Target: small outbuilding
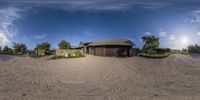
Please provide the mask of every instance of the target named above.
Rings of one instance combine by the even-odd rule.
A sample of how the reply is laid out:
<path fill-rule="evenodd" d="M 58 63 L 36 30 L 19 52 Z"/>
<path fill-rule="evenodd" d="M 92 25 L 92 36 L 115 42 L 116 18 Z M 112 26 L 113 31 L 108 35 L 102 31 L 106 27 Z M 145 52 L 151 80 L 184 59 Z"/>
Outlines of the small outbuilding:
<path fill-rule="evenodd" d="M 81 44 L 80 47 L 81 47 L 80 49 L 84 52 L 82 53 L 89 54 L 99 56 L 109 56 L 124 57 L 128 57 L 133 56 L 134 52 L 133 54 L 133 49 L 132 47 L 136 45 L 131 41 L 127 39 L 107 39 L 105 40 L 100 40 L 92 42 L 86 42 Z"/>

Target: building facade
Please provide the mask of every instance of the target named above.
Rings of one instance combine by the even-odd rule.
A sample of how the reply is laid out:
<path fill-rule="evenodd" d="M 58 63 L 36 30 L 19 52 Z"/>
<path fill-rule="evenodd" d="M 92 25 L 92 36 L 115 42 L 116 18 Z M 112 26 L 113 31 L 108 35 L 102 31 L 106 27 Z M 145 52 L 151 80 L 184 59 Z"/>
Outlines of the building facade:
<path fill-rule="evenodd" d="M 134 46 L 136 45 L 131 41 L 127 39 L 108 39 L 106 40 L 102 40 L 91 42 L 89 42 L 81 43 L 79 47 L 76 48 L 83 50 L 82 51 L 84 52 L 82 53 L 98 56 L 108 56 L 113 57 L 111 56 L 120 57 L 129 57 L 134 56 L 133 47 Z"/>

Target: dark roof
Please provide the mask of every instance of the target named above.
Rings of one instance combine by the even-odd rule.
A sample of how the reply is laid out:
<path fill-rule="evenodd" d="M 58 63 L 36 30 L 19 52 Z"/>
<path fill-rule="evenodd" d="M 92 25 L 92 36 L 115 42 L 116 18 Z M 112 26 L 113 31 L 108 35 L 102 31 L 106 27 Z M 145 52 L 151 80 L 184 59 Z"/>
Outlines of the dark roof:
<path fill-rule="evenodd" d="M 71 46 L 71 49 L 79 49 L 83 47 L 84 46 Z"/>
<path fill-rule="evenodd" d="M 82 45 L 87 45 L 93 42 L 82 42 L 81 46 Z"/>
<path fill-rule="evenodd" d="M 108 45 L 115 45 L 128 46 L 135 46 L 135 44 L 131 41 L 127 39 L 123 39 L 120 38 L 116 39 L 108 39 L 95 41 L 88 45 L 91 46 L 95 46 Z"/>

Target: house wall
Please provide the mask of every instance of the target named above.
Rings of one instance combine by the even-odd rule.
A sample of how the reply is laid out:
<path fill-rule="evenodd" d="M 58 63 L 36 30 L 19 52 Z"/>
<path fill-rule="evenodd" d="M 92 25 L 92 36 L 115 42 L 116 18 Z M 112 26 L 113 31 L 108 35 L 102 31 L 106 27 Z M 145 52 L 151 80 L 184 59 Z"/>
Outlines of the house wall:
<path fill-rule="evenodd" d="M 35 53 L 39 56 L 44 56 L 45 54 L 45 50 L 35 50 Z"/>
<path fill-rule="evenodd" d="M 140 50 L 139 48 L 132 48 L 132 54 L 133 56 L 137 56 L 139 54 Z"/>
<path fill-rule="evenodd" d="M 99 47 L 95 47 L 94 49 L 95 53 L 94 55 L 99 56 L 106 56 L 106 53 L 104 52 L 106 52 L 104 48 L 106 47 L 100 46 Z"/>
<path fill-rule="evenodd" d="M 56 56 L 63 56 L 68 57 L 69 56 L 73 56 L 74 52 L 77 50 L 79 50 L 79 49 L 71 50 L 63 50 L 59 49 L 57 50 L 56 51 Z M 80 48 L 80 51 L 81 52 L 82 51 Z"/>
<path fill-rule="evenodd" d="M 56 50 L 56 56 L 65 56 L 65 55 L 67 52 L 67 50 Z"/>
<path fill-rule="evenodd" d="M 91 54 L 94 55 L 94 47 L 89 47 L 88 50 L 89 48 L 89 53 L 87 54 Z"/>
<path fill-rule="evenodd" d="M 121 56 L 125 56 L 123 57 L 128 56 L 126 57 L 130 56 L 134 56 L 133 55 L 132 47 L 130 46 L 95 46 L 93 47 L 88 47 L 89 52 L 88 54 L 99 56 L 112 56 L 110 57 L 114 56 L 118 57 Z"/>

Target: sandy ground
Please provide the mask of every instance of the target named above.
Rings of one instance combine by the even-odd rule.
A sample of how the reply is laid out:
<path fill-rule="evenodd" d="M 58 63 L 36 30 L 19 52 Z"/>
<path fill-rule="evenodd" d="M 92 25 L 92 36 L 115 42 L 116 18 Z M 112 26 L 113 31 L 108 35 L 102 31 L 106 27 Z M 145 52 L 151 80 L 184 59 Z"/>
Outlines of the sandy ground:
<path fill-rule="evenodd" d="M 67 59 L 55 60 L 50 60 L 49 57 L 40 58 L 20 57 L 16 56 L 12 56 L 0 55 L 0 100 L 200 100 L 200 57 L 196 56 L 175 55 L 171 55 L 170 57 L 162 59 L 149 59 L 140 57 L 120 58 L 89 56 L 82 58 Z"/>

